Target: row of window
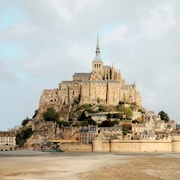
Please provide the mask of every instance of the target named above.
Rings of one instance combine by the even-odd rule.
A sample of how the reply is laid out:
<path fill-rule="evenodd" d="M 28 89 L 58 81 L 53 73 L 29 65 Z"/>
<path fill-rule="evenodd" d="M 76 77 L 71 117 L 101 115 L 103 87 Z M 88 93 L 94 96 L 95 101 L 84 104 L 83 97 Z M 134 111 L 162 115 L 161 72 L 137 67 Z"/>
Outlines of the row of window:
<path fill-rule="evenodd" d="M 101 68 L 101 64 L 94 64 L 94 68 Z"/>
<path fill-rule="evenodd" d="M 0 137 L 0 139 L 15 139 L 15 137 L 11 137 L 3 136 L 5 137 Z"/>
<path fill-rule="evenodd" d="M 9 146 L 7 145 L 11 146 L 14 146 L 16 144 L 12 143 L 0 143 L 0 146 Z"/>

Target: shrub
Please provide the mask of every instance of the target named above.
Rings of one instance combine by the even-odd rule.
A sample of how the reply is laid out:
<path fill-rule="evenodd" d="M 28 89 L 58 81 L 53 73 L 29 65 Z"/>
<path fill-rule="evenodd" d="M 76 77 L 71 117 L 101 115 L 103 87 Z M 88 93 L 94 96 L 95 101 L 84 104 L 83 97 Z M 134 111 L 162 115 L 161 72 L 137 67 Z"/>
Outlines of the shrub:
<path fill-rule="evenodd" d="M 48 108 L 46 112 L 43 113 L 43 117 L 45 121 L 52 121 L 57 122 L 59 119 L 59 113 L 58 113 L 53 109 L 55 108 Z"/>

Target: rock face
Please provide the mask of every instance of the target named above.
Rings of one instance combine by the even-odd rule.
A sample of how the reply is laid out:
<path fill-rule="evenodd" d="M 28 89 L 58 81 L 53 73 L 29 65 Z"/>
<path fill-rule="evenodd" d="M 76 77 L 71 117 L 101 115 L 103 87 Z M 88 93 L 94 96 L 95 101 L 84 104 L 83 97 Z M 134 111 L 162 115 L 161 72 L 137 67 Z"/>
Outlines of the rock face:
<path fill-rule="evenodd" d="M 61 139 L 72 139 L 72 140 L 77 138 L 76 136 L 76 132 L 78 132 L 78 128 L 66 127 L 57 127 L 55 123 L 53 122 L 40 122 L 42 121 L 38 122 L 32 123 L 33 133 L 31 137 L 29 138 L 28 139 L 25 144 L 24 147 L 28 149 L 39 149 L 44 142 L 45 144 L 48 140 Z"/>

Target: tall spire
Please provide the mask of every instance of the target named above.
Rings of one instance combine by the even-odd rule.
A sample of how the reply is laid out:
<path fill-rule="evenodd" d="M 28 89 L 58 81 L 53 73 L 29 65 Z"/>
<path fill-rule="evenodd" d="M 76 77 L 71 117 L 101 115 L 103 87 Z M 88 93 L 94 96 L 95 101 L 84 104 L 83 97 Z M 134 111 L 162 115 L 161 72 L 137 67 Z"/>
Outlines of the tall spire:
<path fill-rule="evenodd" d="M 96 50 L 96 54 L 94 60 L 102 61 L 101 60 L 100 52 L 99 39 L 99 33 L 97 33 L 97 39 Z"/>
<path fill-rule="evenodd" d="M 97 38 L 96 51 L 96 55 L 100 55 L 100 51 L 99 40 L 99 34 L 97 32 Z"/>

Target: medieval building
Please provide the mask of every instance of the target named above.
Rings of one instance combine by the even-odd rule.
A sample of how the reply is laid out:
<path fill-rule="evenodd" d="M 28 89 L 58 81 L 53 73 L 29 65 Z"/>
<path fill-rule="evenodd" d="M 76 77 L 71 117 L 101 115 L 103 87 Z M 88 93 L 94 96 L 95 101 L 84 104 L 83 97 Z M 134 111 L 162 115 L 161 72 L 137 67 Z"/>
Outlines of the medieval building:
<path fill-rule="evenodd" d="M 39 113 L 45 112 L 48 107 L 53 107 L 56 111 L 60 111 L 63 105 L 69 106 L 74 103 L 74 100 L 80 104 L 95 104 L 112 105 L 116 105 L 120 102 L 131 103 L 135 103 L 141 107 L 141 98 L 139 93 L 136 88 L 136 84 L 126 84 L 125 80 L 122 77 L 120 71 L 115 68 L 114 66 L 110 66 L 104 65 L 102 59 L 101 60 L 99 41 L 97 37 L 97 42 L 96 47 L 95 56 L 92 62 L 92 68 L 91 72 L 87 73 L 74 73 L 72 80 L 68 81 L 62 81 L 57 89 L 48 89 L 50 90 L 45 89 L 42 94 L 40 98 L 39 107 Z"/>

